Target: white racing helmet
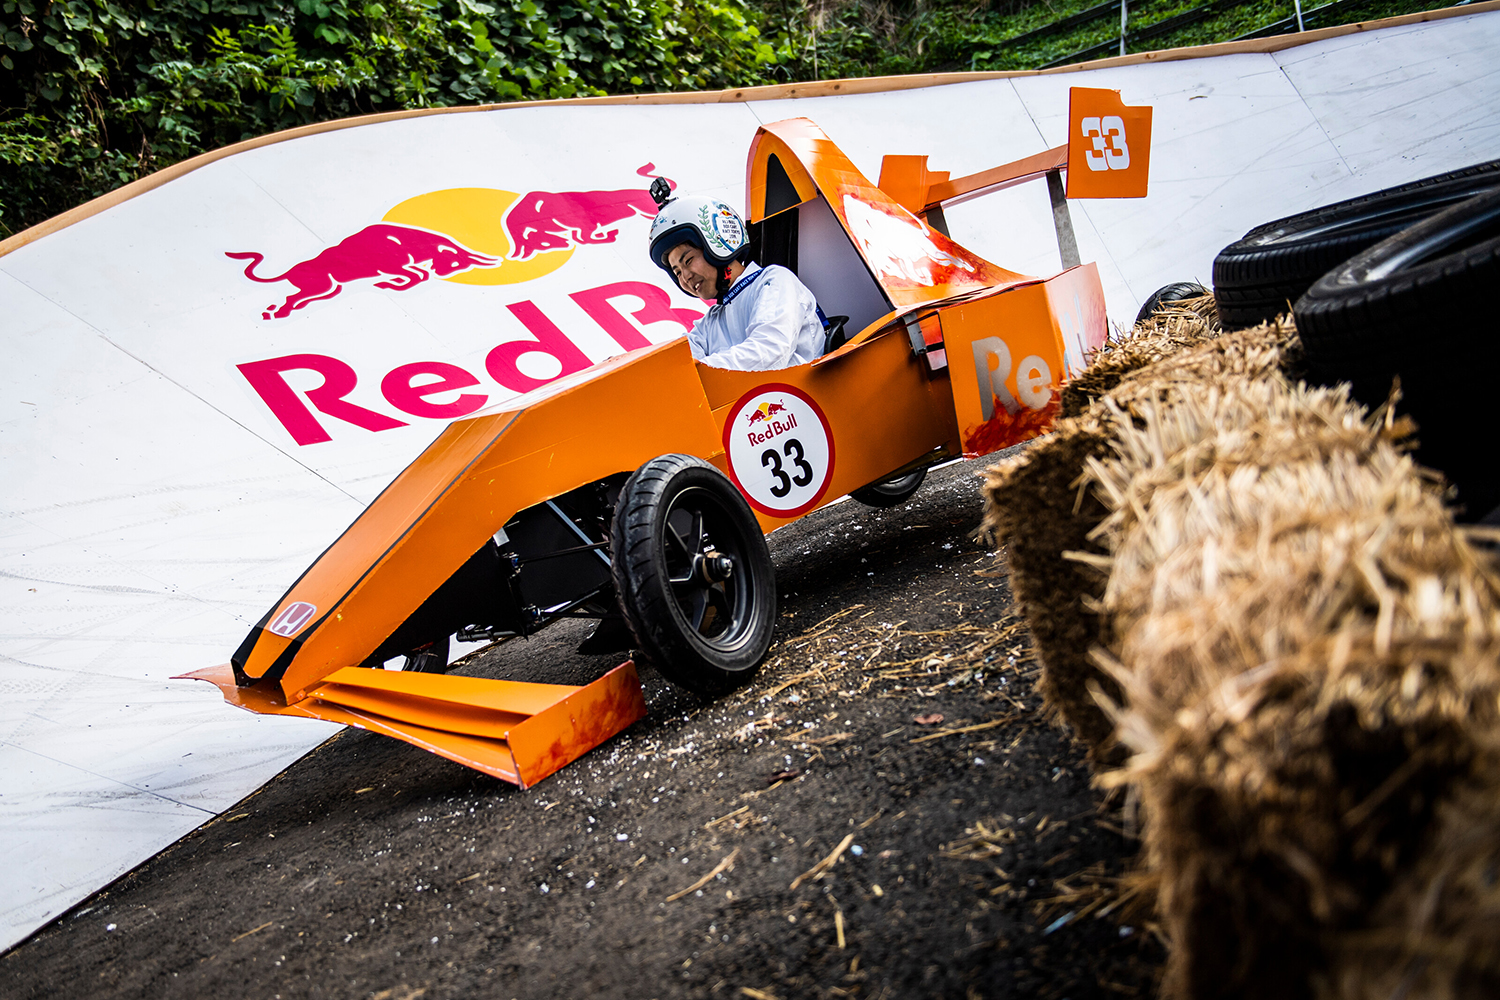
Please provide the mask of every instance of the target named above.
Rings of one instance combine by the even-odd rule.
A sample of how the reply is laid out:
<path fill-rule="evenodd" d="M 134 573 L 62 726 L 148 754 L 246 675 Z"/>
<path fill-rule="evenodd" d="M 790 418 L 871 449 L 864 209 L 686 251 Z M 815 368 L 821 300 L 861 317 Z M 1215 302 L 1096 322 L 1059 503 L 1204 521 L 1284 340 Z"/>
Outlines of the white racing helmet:
<path fill-rule="evenodd" d="M 720 200 L 698 196 L 685 196 L 663 202 L 650 228 L 650 256 L 659 267 L 671 273 L 666 257 L 672 249 L 684 243 L 691 243 L 700 249 L 708 260 L 722 269 L 748 251 L 748 230 L 743 220 L 735 210 Z"/>

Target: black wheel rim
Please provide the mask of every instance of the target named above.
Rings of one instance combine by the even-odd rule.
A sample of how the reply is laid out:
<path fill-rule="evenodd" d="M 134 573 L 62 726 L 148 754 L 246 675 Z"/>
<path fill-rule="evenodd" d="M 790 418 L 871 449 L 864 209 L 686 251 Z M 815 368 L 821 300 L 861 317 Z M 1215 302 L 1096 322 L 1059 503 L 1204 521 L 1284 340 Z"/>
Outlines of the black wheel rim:
<path fill-rule="evenodd" d="M 671 605 L 686 634 L 711 650 L 730 653 L 744 645 L 754 633 L 755 569 L 747 554 L 747 539 L 732 512 L 710 490 L 694 487 L 679 492 L 668 505 L 662 521 L 662 553 L 673 598 Z"/>

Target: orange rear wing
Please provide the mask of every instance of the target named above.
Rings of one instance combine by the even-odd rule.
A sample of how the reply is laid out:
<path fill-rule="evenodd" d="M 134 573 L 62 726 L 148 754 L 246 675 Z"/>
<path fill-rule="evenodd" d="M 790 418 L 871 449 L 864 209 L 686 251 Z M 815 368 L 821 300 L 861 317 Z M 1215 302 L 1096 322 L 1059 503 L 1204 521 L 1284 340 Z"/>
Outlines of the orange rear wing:
<path fill-rule="evenodd" d="M 1023 183 L 1045 178 L 1051 198 L 1063 267 L 1074 267 L 1080 262 L 1066 202 L 1068 198 L 1125 198 L 1146 197 L 1149 178 L 1152 107 L 1124 105 L 1117 90 L 1075 87 L 1070 89 L 1068 143 L 1002 165 L 958 178 L 950 178 L 949 172 L 929 170 L 926 155 L 885 155 L 878 185 L 895 201 L 941 231 L 946 231 L 943 209 Z M 1061 172 L 1067 171 L 1065 188 Z"/>
<path fill-rule="evenodd" d="M 1149 106 L 1126 107 L 1117 90 L 1073 88 L 1070 92 L 1067 193 L 1067 198 L 1136 198 L 1147 196 L 1153 109 Z"/>

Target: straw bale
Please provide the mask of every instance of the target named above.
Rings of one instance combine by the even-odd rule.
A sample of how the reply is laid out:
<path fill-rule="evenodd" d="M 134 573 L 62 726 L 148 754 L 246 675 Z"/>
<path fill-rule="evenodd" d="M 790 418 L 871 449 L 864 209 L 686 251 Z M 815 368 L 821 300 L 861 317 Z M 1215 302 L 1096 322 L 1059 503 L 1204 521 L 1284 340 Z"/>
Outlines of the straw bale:
<path fill-rule="evenodd" d="M 1211 294 L 1169 304 L 1122 336 L 1109 339 L 1090 359 L 1088 367 L 1064 386 L 1061 393 L 1061 416 L 1066 418 L 1081 415 L 1090 404 L 1117 386 L 1125 376 L 1220 334 L 1215 303 Z"/>
<path fill-rule="evenodd" d="M 1294 385 L 1301 349 L 1289 320 L 1229 334 L 1179 315 L 1145 326 L 1100 353 L 1074 384 L 1055 433 L 987 472 L 985 527 L 1010 549 L 1013 589 L 1036 639 L 1046 701 L 1090 746 L 1094 759 L 1123 764 L 1097 780 L 1129 789 L 1142 830 L 1141 885 L 1155 886 L 1159 922 L 1172 944 L 1163 984 L 1166 997 L 1464 998 L 1500 995 L 1500 577 L 1489 553 L 1473 547 L 1442 505 L 1440 480 L 1416 467 L 1404 446 L 1412 427 L 1383 410 L 1372 417 L 1340 388 Z"/>
<path fill-rule="evenodd" d="M 1468 782 L 1451 798 L 1438 806 L 1432 843 L 1417 864 L 1402 873 L 1366 929 L 1343 934 L 1334 944 L 1338 952 L 1330 993 L 1338 998 L 1391 997 L 1421 997 L 1433 1000 L 1476 1000 L 1500 995 L 1500 958 L 1495 945 L 1495 928 L 1500 925 L 1500 847 L 1494 832 L 1500 828 L 1500 799 L 1481 782 Z M 1492 769 L 1497 762 L 1491 753 L 1485 763 Z"/>
<path fill-rule="evenodd" d="M 1295 330 L 1271 324 L 1220 337 L 1212 312 L 1212 296 L 1206 296 L 1142 322 L 1128 338 L 1110 344 L 1094 358 L 1090 368 L 1071 384 L 1085 387 L 1075 391 L 1075 401 L 1089 397 L 1085 411 L 1059 422 L 1052 433 L 986 471 L 984 533 L 1008 548 L 1012 591 L 1030 628 L 1041 666 L 1038 684 L 1047 711 L 1072 729 L 1097 763 L 1116 759 L 1110 748 L 1113 725 L 1092 693 L 1095 688 L 1118 701 L 1117 684 L 1092 661 L 1093 647 L 1110 644 L 1097 605 L 1103 595 L 1104 573 L 1068 553 L 1101 556 L 1104 549 L 1088 535 L 1106 514 L 1098 499 L 1078 482 L 1090 460 L 1106 458 L 1115 422 L 1138 404 L 1151 402 L 1176 383 L 1194 384 L 1213 376 L 1263 377 L 1274 372 L 1295 341 Z"/>
<path fill-rule="evenodd" d="M 1473 922 L 1496 909 L 1497 806 L 1500 794 L 1500 584 L 1490 563 L 1458 534 L 1434 485 L 1399 447 L 1396 422 L 1370 419 L 1342 390 L 1288 385 L 1269 360 L 1283 331 L 1262 329 L 1231 351 L 1211 351 L 1230 337 L 1158 364 L 1158 379 L 1100 399 L 1113 431 L 1112 456 L 1089 455 L 1085 481 L 1109 512 L 1089 534 L 1109 554 L 1102 604 L 1112 644 L 1097 656 L 1120 692 L 1108 707 L 1130 759 L 1103 782 L 1132 787 L 1143 817 L 1144 864 L 1159 880 L 1158 910 L 1172 946 L 1163 986 L 1164 996 L 1461 996 L 1493 983 L 1500 956 L 1500 921 Z"/>
<path fill-rule="evenodd" d="M 1103 751 L 1113 726 L 1090 693 L 1090 685 L 1100 685 L 1116 700 L 1120 694 L 1114 683 L 1091 661 L 1091 649 L 1105 641 L 1096 603 L 1103 597 L 1104 575 L 1081 561 L 1064 558 L 1065 552 L 1082 551 L 1102 555 L 1102 548 L 1087 538 L 1106 512 L 1094 495 L 1079 489 L 1078 480 L 1089 458 L 1107 456 L 1108 427 L 1098 419 L 1088 416 L 1060 422 L 1054 432 L 985 472 L 985 532 L 998 543 L 1007 544 L 1012 593 L 1028 625 L 1040 665 L 1037 685 L 1048 713 L 1069 725 L 1096 758 Z"/>

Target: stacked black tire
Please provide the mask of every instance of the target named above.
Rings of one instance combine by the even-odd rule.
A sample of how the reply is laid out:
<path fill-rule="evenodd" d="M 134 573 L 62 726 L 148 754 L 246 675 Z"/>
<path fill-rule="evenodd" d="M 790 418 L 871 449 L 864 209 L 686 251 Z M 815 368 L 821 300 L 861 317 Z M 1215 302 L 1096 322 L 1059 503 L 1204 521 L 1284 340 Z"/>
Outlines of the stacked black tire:
<path fill-rule="evenodd" d="M 1500 507 L 1500 474 L 1480 431 L 1486 413 L 1478 403 L 1495 391 L 1500 332 L 1495 303 L 1500 296 L 1500 161 L 1493 161 L 1267 223 L 1223 251 L 1214 263 L 1215 297 L 1225 329 L 1254 325 L 1286 311 L 1291 302 L 1304 349 L 1307 378 L 1322 383 L 1350 382 L 1355 397 L 1372 408 L 1385 402 L 1397 378 L 1402 398 L 1396 409 L 1414 416 L 1419 425 L 1418 460 L 1443 472 L 1456 488 L 1460 516 L 1473 521 Z"/>
<path fill-rule="evenodd" d="M 1257 226 L 1220 252 L 1213 264 L 1214 293 L 1220 321 L 1226 329 L 1254 326 L 1286 312 L 1323 275 L 1350 258 L 1418 222 L 1500 184 L 1500 159 L 1328 205 Z"/>

